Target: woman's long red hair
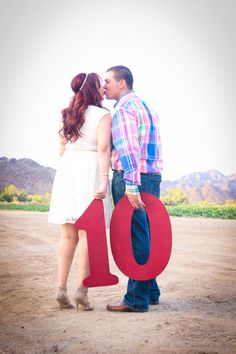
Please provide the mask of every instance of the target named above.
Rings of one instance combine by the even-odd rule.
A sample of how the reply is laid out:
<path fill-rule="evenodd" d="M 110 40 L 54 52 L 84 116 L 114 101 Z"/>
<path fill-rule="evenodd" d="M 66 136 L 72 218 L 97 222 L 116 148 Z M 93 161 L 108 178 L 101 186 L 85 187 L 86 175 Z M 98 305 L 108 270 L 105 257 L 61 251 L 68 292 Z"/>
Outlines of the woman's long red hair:
<path fill-rule="evenodd" d="M 71 83 L 71 87 L 75 94 L 72 98 L 70 102 L 69 107 L 62 110 L 62 117 L 63 127 L 59 132 L 64 138 L 66 144 L 68 141 L 72 142 L 76 141 L 81 135 L 81 128 L 85 121 L 84 113 L 90 104 L 95 106 L 102 107 L 101 100 L 101 96 L 99 92 L 99 89 L 101 85 L 101 79 L 96 73 L 92 73 L 88 74 L 86 81 L 81 90 L 80 89 L 86 77 L 86 73 L 80 73 L 79 75 L 75 76 Z"/>

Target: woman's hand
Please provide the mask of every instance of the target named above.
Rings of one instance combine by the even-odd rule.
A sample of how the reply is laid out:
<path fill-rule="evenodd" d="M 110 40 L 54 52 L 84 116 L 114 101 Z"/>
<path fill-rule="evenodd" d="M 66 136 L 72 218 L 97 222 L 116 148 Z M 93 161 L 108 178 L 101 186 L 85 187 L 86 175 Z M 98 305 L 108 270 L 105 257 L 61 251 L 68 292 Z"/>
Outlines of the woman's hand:
<path fill-rule="evenodd" d="M 97 191 L 95 192 L 94 197 L 96 199 L 104 199 L 106 195 L 108 185 L 107 182 L 101 182 L 101 183 Z"/>

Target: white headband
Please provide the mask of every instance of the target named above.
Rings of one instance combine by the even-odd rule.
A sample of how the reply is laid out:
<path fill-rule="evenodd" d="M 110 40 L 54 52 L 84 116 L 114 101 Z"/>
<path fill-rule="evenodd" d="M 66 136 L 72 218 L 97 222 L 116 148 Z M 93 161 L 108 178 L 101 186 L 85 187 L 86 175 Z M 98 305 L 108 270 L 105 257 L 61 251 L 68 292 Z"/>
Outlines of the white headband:
<path fill-rule="evenodd" d="M 87 80 L 89 74 L 86 74 L 85 78 L 79 90 L 79 91 L 83 91 L 82 90 Z"/>

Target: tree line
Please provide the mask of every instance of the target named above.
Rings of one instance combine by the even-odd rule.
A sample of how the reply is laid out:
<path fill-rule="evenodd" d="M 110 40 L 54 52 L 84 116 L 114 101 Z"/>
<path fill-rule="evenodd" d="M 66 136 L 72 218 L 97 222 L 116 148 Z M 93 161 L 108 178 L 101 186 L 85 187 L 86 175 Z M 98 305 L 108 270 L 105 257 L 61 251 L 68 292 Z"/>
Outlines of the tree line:
<path fill-rule="evenodd" d="M 4 202 L 13 203 L 15 202 L 22 203 L 42 204 L 47 205 L 50 203 L 50 197 L 51 197 L 50 193 L 46 193 L 43 195 L 33 194 L 29 194 L 22 190 L 11 184 L 5 187 L 0 193 L 0 202 Z M 172 187 L 162 191 L 160 200 L 167 206 L 173 206 L 185 204 L 190 204 L 187 195 L 181 188 L 177 187 Z M 236 206 L 236 201 L 229 198 L 224 204 L 234 207 Z"/>
<path fill-rule="evenodd" d="M 34 194 L 28 194 L 23 190 L 18 188 L 12 184 L 5 187 L 0 193 L 0 202 L 5 202 L 12 203 L 14 202 L 29 203 L 50 204 L 50 192 L 43 195 Z M 189 202 L 187 196 L 180 188 L 170 188 L 166 191 L 163 191 L 161 198 L 162 202 L 166 205 L 175 205 Z"/>

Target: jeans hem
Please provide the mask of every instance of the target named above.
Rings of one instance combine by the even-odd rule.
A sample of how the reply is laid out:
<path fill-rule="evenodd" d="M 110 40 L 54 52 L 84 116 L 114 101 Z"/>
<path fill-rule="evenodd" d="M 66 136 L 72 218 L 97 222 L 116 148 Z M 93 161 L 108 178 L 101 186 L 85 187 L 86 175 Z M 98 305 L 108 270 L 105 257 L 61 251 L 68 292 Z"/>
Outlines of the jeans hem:
<path fill-rule="evenodd" d="M 149 300 L 149 304 L 158 304 L 160 301 L 160 299 L 158 298 L 155 299 L 151 298 Z"/>
<path fill-rule="evenodd" d="M 133 312 L 148 312 L 149 308 L 143 309 L 141 309 L 135 308 L 128 303 L 124 300 L 123 299 L 123 304 L 130 308 Z"/>

